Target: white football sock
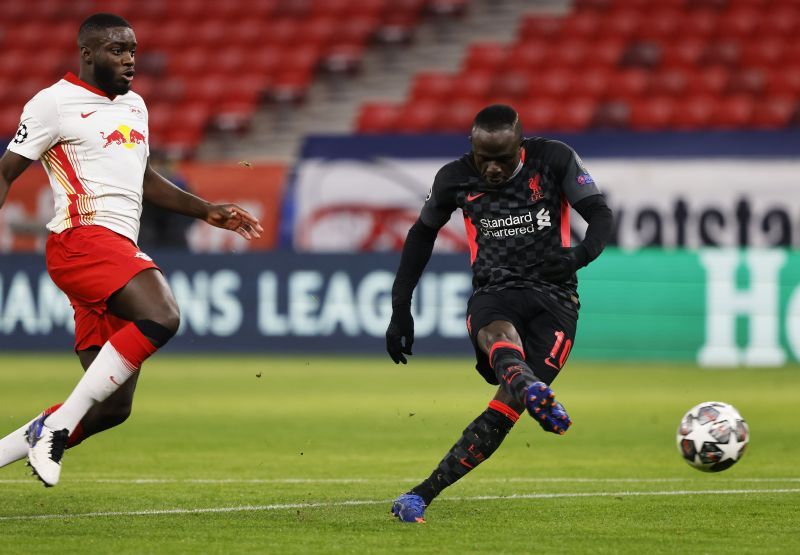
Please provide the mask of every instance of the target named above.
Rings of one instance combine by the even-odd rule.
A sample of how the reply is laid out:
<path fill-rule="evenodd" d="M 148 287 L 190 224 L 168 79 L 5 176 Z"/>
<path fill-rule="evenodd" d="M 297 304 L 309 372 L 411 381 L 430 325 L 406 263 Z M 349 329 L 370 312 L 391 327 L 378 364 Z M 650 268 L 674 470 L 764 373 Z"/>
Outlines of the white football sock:
<path fill-rule="evenodd" d="M 29 446 L 25 434 L 32 421 L 31 421 L 15 431 L 0 439 L 0 467 L 3 467 L 27 456 Z"/>
<path fill-rule="evenodd" d="M 92 406 L 106 399 L 113 393 L 136 371 L 116 350 L 110 342 L 106 342 L 75 388 L 61 407 L 51 414 L 46 421 L 46 426 L 53 430 L 67 429 L 70 434 Z"/>

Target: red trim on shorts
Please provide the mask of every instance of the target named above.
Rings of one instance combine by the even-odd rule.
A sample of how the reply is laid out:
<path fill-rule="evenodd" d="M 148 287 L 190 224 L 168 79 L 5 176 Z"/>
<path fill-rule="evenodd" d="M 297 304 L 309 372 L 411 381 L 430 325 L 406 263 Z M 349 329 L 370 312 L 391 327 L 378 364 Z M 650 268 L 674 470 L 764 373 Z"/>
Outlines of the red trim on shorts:
<path fill-rule="evenodd" d="M 105 92 L 87 83 L 82 80 L 72 72 L 67 72 L 63 79 L 70 83 L 83 88 L 93 93 L 107 98 L 113 101 L 116 95 L 109 95 Z"/>
<path fill-rule="evenodd" d="M 109 342 L 129 366 L 130 371 L 135 371 L 139 369 L 144 361 L 151 355 L 156 352 L 157 348 L 147 339 L 133 322 L 131 322 L 109 338 Z"/>
<path fill-rule="evenodd" d="M 491 366 L 492 360 L 495 350 L 501 348 L 505 348 L 512 349 L 518 352 L 524 362 L 525 356 L 523 348 L 513 343 L 507 342 L 498 341 L 493 344 L 490 350 L 489 355 L 489 361 Z"/>
<path fill-rule="evenodd" d="M 471 221 L 465 213 L 464 215 L 464 219 L 466 231 L 470 254 L 470 264 L 473 265 L 477 256 L 478 247 L 477 242 L 477 230 Z"/>
<path fill-rule="evenodd" d="M 508 418 L 512 423 L 516 423 L 520 417 L 520 414 L 507 405 L 497 400 L 493 400 L 489 403 L 488 408 L 499 412 Z"/>
<path fill-rule="evenodd" d="M 571 244 L 570 212 L 570 206 L 567 200 L 562 198 L 561 209 L 561 230 L 560 228 L 561 235 L 562 247 L 569 247 Z"/>

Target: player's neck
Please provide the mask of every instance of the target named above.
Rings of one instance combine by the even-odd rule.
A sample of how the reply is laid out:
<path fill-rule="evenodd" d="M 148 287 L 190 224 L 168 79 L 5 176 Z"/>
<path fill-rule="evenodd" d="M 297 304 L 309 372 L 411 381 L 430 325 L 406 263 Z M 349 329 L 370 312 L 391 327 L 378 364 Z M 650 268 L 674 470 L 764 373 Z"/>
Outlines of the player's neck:
<path fill-rule="evenodd" d="M 94 76 L 92 72 L 82 67 L 81 68 L 78 74 L 78 79 L 84 83 L 97 91 L 101 92 L 105 96 L 112 99 L 117 96 L 105 90 L 97 81 Z"/>

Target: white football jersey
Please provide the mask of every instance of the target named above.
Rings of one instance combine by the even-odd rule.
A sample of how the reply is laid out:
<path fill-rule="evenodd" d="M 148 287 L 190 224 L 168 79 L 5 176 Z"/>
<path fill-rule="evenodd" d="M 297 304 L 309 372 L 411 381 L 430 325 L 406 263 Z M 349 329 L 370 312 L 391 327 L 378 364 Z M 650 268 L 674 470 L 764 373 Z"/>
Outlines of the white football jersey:
<path fill-rule="evenodd" d="M 138 237 L 142 204 L 143 177 L 149 155 L 148 134 L 148 114 L 142 97 L 132 91 L 112 98 L 69 72 L 63 79 L 38 93 L 25 105 L 18 130 L 7 149 L 31 160 L 41 159 L 54 193 L 55 216 L 46 226 L 55 234 L 80 225 L 100 225 L 129 238 L 135 243 Z"/>

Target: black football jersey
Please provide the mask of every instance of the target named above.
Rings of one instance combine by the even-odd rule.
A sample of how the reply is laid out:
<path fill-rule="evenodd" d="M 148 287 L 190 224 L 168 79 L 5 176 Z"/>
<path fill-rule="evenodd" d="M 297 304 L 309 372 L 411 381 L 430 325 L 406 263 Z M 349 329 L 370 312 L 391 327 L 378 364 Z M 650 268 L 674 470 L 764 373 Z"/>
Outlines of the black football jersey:
<path fill-rule="evenodd" d="M 523 140 L 522 165 L 517 174 L 499 187 L 492 187 L 481 177 L 470 152 L 440 169 L 419 217 L 427 226 L 439 229 L 449 220 L 453 211 L 460 207 L 463 214 L 469 245 L 475 292 L 517 288 L 529 288 L 542 292 L 572 310 L 578 310 L 577 280 L 574 274 L 565 284 L 550 283 L 539 277 L 537 268 L 545 255 L 558 253 L 562 247 L 570 246 L 570 205 L 590 196 L 600 194 L 598 187 L 573 149 L 562 142 L 537 137 Z"/>

